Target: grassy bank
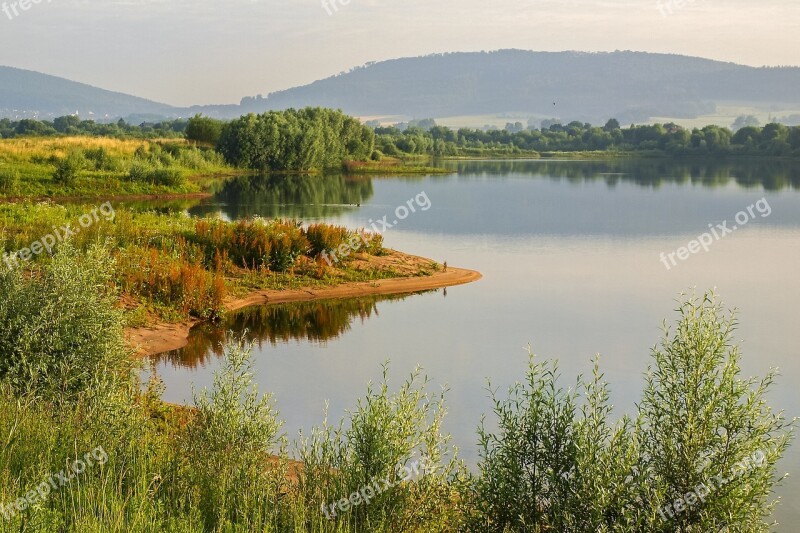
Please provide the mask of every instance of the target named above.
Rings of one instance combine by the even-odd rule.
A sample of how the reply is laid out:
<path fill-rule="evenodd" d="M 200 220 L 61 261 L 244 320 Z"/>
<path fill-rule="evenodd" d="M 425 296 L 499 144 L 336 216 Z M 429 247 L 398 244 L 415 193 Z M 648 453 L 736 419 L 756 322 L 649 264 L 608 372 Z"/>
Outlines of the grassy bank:
<path fill-rule="evenodd" d="M 166 140 L 126 140 L 98 137 L 31 137 L 0 140 L 0 198 L 35 197 L 110 197 L 128 195 L 158 195 L 195 193 L 206 189 L 209 177 L 238 173 L 213 150 L 198 148 L 180 139 Z"/>
<path fill-rule="evenodd" d="M 2 266 L 17 265 L 26 270 L 39 268 L 50 260 L 48 249 L 61 240 L 71 227 L 70 244 L 84 254 L 96 245 L 106 249 L 112 261 L 114 283 L 119 289 L 130 325 L 142 325 L 157 321 L 180 321 L 190 318 L 208 319 L 219 315 L 223 311 L 226 298 L 239 297 L 256 290 L 328 287 L 354 281 L 371 281 L 389 278 L 428 275 L 440 267 L 434 264 L 404 269 L 381 257 L 385 253 L 380 235 L 322 224 L 304 227 L 295 221 L 254 219 L 228 223 L 217 219 L 192 219 L 180 213 L 141 212 L 105 203 L 100 205 L 57 205 L 50 203 L 0 204 L 0 250 L 5 254 Z M 348 247 L 348 253 L 332 255 L 344 245 Z"/>

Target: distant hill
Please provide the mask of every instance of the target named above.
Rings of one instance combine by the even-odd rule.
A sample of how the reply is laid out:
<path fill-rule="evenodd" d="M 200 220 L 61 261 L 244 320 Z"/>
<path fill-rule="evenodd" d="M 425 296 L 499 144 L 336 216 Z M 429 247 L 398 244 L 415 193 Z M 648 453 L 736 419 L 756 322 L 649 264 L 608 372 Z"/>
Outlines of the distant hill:
<path fill-rule="evenodd" d="M 599 122 L 613 116 L 624 122 L 641 121 L 653 116 L 692 117 L 713 112 L 718 104 L 731 103 L 741 106 L 775 106 L 788 109 L 800 107 L 800 67 L 757 68 L 693 57 L 635 52 L 592 53 L 503 50 L 489 53 L 452 53 L 386 61 L 371 64 L 304 86 L 273 93 L 264 99 L 244 98 L 241 104 L 241 111 L 258 111 L 315 105 L 338 108 L 355 115 L 404 115 L 418 118 L 522 112 L 548 117 Z"/>
<path fill-rule="evenodd" d="M 181 111 L 171 106 L 124 94 L 105 90 L 57 77 L 26 70 L 0 66 L 0 116 L 15 118 L 52 118 L 77 113 L 83 118 L 112 118 L 134 114 L 162 116 L 175 116 Z"/>
<path fill-rule="evenodd" d="M 38 116 L 46 118 L 77 112 L 84 118 L 127 117 L 169 118 L 200 113 L 228 119 L 246 113 L 293 107 L 318 106 L 337 108 L 356 116 L 402 116 L 414 118 L 519 114 L 535 117 L 603 123 L 612 116 L 624 123 L 647 121 L 650 117 L 692 118 L 713 113 L 721 106 L 757 109 L 788 116 L 800 110 L 800 67 L 757 68 L 687 56 L 633 52 L 594 53 L 503 50 L 494 52 L 452 53 L 372 63 L 307 85 L 268 94 L 267 98 L 245 97 L 239 105 L 212 105 L 178 108 L 29 71 L 0 67 L 0 116 Z"/>

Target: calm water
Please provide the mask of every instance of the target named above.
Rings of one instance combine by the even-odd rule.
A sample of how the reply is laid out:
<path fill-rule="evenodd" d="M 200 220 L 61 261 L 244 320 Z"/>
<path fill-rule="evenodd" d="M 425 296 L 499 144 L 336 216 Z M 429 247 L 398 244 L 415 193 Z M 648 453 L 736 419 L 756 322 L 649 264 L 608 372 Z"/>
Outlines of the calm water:
<path fill-rule="evenodd" d="M 525 375 L 527 344 L 541 357 L 559 359 L 566 384 L 572 384 L 577 374 L 590 371 L 590 358 L 598 352 L 619 414 L 632 411 L 639 398 L 651 347 L 659 340 L 662 319 L 674 320 L 675 299 L 683 289 L 716 287 L 728 306 L 739 308 L 744 373 L 763 374 L 777 365 L 783 372 L 770 400 L 790 416 L 800 415 L 800 360 L 797 355 L 797 305 L 800 294 L 800 168 L 779 163 L 551 162 L 450 162 L 455 174 L 441 177 L 360 179 L 297 177 L 258 183 L 243 178 L 227 186 L 214 200 L 176 206 L 195 215 L 218 213 L 227 218 L 250 216 L 295 216 L 307 221 L 324 220 L 357 228 L 388 215 L 393 222 L 396 207 L 424 192 L 432 208 L 412 214 L 384 233 L 386 246 L 483 272 L 481 282 L 408 297 L 308 303 L 247 310 L 220 327 L 198 327 L 187 349 L 158 357 L 157 372 L 167 382 L 166 400 L 190 402 L 192 386 L 208 386 L 219 363 L 219 343 L 224 329 L 248 330 L 257 343 L 257 378 L 261 390 L 273 392 L 290 436 L 321 422 L 326 399 L 334 419 L 353 406 L 369 380 L 379 379 L 382 362 L 389 360 L 395 385 L 420 363 L 437 385 L 449 385 L 449 428 L 467 461 L 476 461 L 475 430 L 482 413 L 490 412 L 486 383 L 504 388 Z M 658 255 L 675 251 L 714 225 L 729 220 L 764 197 L 772 212 L 753 210 L 755 217 L 710 247 L 667 270 Z M 794 447 L 782 467 L 796 477 L 780 490 L 785 500 L 777 519 L 790 524 L 800 521 L 800 445 Z"/>

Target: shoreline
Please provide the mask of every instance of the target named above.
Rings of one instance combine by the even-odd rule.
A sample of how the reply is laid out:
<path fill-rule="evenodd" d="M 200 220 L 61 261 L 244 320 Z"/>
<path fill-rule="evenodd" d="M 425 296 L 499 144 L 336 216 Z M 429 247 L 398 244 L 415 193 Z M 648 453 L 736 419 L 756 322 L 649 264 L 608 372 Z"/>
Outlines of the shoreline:
<path fill-rule="evenodd" d="M 268 289 L 256 291 L 226 303 L 225 310 L 230 312 L 253 306 L 320 300 L 354 298 L 363 296 L 405 294 L 471 283 L 482 279 L 482 274 L 476 271 L 452 267 L 443 272 L 437 272 L 429 276 L 389 278 L 373 282 L 351 282 L 325 288 L 304 288 L 284 290 Z M 204 321 L 197 319 L 179 323 L 159 323 L 149 326 L 124 329 L 126 340 L 135 350 L 138 357 L 148 357 L 187 346 L 190 329 Z M 430 261 L 424 258 L 403 254 L 408 257 Z"/>

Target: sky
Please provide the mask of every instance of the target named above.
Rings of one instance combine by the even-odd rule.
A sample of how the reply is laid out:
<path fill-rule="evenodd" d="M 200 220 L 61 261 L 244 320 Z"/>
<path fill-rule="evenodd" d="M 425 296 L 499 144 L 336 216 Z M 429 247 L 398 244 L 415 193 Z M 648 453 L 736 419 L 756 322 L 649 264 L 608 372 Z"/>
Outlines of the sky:
<path fill-rule="evenodd" d="M 0 0 L 0 65 L 34 70 L 174 105 L 238 103 L 241 98 L 305 84 L 374 61 L 452 51 L 474 51 L 503 49 L 604 51 L 627 50 L 685 54 L 751 65 L 800 65 L 800 2 L 793 0 L 116 0 Z"/>

